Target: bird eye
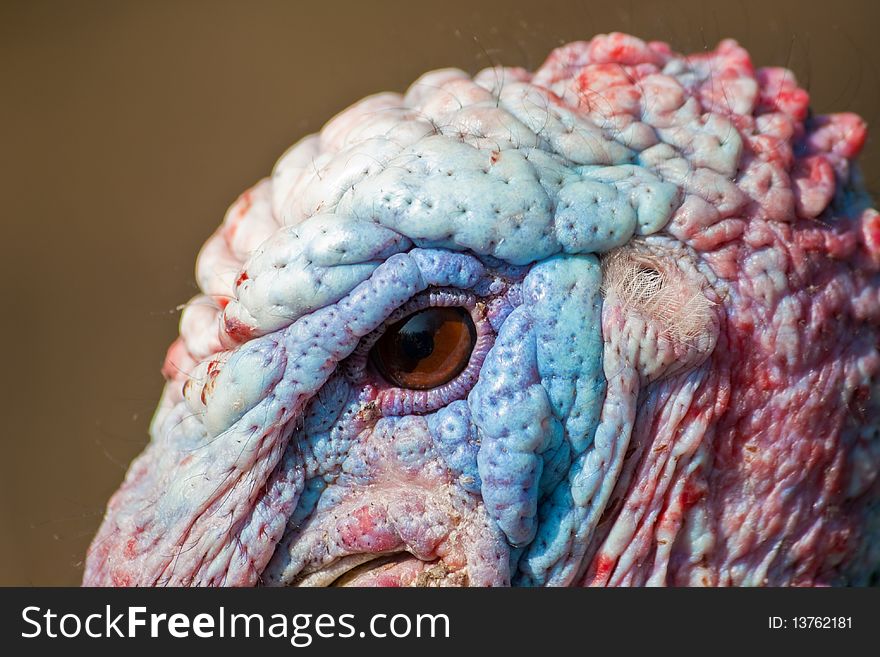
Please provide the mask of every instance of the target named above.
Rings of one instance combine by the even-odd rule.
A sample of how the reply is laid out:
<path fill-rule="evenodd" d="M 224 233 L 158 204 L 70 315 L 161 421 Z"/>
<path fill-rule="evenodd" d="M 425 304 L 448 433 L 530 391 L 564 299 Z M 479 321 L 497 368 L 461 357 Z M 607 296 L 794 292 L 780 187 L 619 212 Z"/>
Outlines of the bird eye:
<path fill-rule="evenodd" d="M 426 390 L 446 384 L 460 374 L 468 364 L 477 339 L 476 327 L 467 309 L 459 307 L 429 307 L 408 315 L 387 328 L 370 352 L 370 358 L 380 374 L 394 386 L 418 390 Z"/>

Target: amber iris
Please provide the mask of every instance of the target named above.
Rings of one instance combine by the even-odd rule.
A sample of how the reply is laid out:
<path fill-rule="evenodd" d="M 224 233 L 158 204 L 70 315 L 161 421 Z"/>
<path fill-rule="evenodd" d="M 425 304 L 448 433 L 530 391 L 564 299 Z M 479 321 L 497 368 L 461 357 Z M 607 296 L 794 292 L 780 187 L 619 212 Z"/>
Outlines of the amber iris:
<path fill-rule="evenodd" d="M 476 329 L 469 312 L 462 307 L 431 307 L 416 312 L 389 326 L 373 347 L 371 354 L 372 361 L 384 378 L 397 387 L 420 390 L 435 388 L 449 382 L 465 369 L 476 341 Z"/>

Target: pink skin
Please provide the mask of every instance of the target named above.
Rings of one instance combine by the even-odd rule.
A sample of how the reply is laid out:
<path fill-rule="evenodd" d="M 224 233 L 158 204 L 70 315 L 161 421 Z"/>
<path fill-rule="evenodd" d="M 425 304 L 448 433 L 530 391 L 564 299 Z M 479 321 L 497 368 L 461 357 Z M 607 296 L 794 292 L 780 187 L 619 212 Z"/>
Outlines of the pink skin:
<path fill-rule="evenodd" d="M 287 534 L 277 552 L 279 557 L 291 554 L 294 558 L 276 558 L 263 573 L 262 580 L 267 584 L 287 582 L 297 585 L 327 583 L 318 573 L 356 555 L 400 554 L 404 552 L 411 556 L 382 569 L 382 575 L 357 577 L 351 585 L 384 585 L 395 580 L 400 585 L 414 582 L 434 564 L 442 564 L 442 571 L 434 570 L 430 580 L 433 585 L 499 586 L 509 583 L 507 546 L 478 501 L 456 489 L 453 479 L 430 445 L 431 437 L 423 423 L 416 423 L 409 430 L 395 432 L 391 439 L 382 432 L 366 430 L 361 435 L 359 447 L 369 460 L 379 464 L 366 483 L 330 486 L 324 494 L 327 498 L 337 489 L 341 495 L 332 495 L 333 504 L 321 507 L 303 524 Z M 398 448 L 402 445 L 407 449 L 403 457 Z"/>
<path fill-rule="evenodd" d="M 853 114 L 808 117 L 808 95 L 783 68 L 754 69 L 746 51 L 728 40 L 711 52 L 681 57 L 662 44 L 613 33 L 558 48 L 537 71 L 434 72 L 405 94 L 373 96 L 335 118 L 284 156 L 272 176 L 241 196 L 201 253 L 197 274 L 203 294 L 187 308 L 163 369 L 168 384 L 152 428 L 154 440 L 128 473 L 88 554 L 86 585 L 326 585 L 334 581 L 354 586 L 467 585 L 826 585 L 870 582 L 880 569 L 880 393 L 880 215 L 870 207 L 854 162 L 866 139 L 866 125 Z M 522 144 L 541 142 L 528 166 L 537 168 L 542 149 L 597 169 L 638 163 L 649 176 L 631 184 L 654 195 L 628 199 L 643 212 L 626 243 L 579 249 L 570 235 L 540 255 L 583 252 L 648 264 L 675 289 L 670 312 L 633 301 L 623 281 L 607 276 L 601 313 L 605 394 L 595 441 L 584 453 L 585 468 L 571 471 L 571 510 L 562 503 L 553 523 L 577 520 L 557 543 L 548 540 L 546 564 L 525 546 L 517 566 L 494 509 L 451 464 L 419 412 L 410 423 L 386 424 L 392 405 L 413 402 L 365 370 L 349 415 L 336 417 L 337 435 L 308 424 L 331 406 L 340 364 L 398 306 L 418 292 L 403 273 L 356 272 L 343 294 L 323 296 L 311 263 L 296 271 L 297 240 L 337 205 L 357 214 L 353 196 L 383 173 L 388 148 L 436 140 L 439 134 L 478 150 L 477 172 L 507 171 Z M 465 283 L 446 280 L 470 264 L 422 275 L 428 286 L 479 290 L 480 312 L 497 331 L 521 295 L 522 272 L 477 270 Z M 435 231 L 440 238 L 527 264 L 511 233 L 482 239 L 477 215 L 464 229 L 454 223 Z M 405 220 L 388 229 L 372 204 L 374 245 L 363 261 L 385 262 L 413 249 Z M 663 183 L 675 187 L 668 214 L 649 227 Z M 567 176 L 548 160 L 539 183 L 559 193 Z M 707 300 L 705 317 L 690 327 L 684 302 L 697 294 Z M 291 338 L 304 322 L 303 334 L 332 335 L 333 349 L 316 337 L 308 351 Z M 291 289 L 316 286 L 281 299 L 272 283 L 283 278 Z M 347 305 L 349 310 L 309 325 L 320 309 Z M 516 222 L 493 216 L 486 220 L 492 231 Z M 294 369 L 316 358 L 312 379 Z M 375 150 L 355 148 L 391 133 Z M 518 178 L 501 199 L 528 187 Z M 351 308 L 366 308 L 355 332 Z M 345 243 L 361 249 L 356 226 Z M 311 493 L 314 510 L 297 515 Z M 416 166 L 431 166 L 427 148 Z M 317 256 L 337 257 L 333 244 Z"/>

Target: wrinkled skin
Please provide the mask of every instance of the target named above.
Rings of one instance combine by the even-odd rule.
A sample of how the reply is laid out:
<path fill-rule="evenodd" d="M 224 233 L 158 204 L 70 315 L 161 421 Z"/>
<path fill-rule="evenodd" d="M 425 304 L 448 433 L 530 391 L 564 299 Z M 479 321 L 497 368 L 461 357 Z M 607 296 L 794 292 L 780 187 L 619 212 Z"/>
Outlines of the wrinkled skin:
<path fill-rule="evenodd" d="M 200 255 L 196 274 L 203 293 L 187 306 L 164 370 L 167 383 L 146 450 L 133 463 L 89 551 L 84 580 L 87 585 L 826 585 L 871 583 L 880 561 L 878 399 L 880 220 L 864 192 L 854 162 L 867 133 L 855 115 L 810 116 L 807 95 L 783 68 L 754 69 L 745 50 L 727 40 L 714 51 L 684 58 L 665 46 L 614 33 L 559 48 L 536 73 L 514 68 L 485 70 L 472 78 L 456 69 L 428 73 L 402 95 L 386 93 L 360 101 L 288 151 L 268 178 L 241 196 Z M 449 383 L 426 391 L 396 388 L 373 368 L 369 349 L 388 326 L 419 308 L 444 305 L 467 309 L 478 338 L 466 369 Z"/>

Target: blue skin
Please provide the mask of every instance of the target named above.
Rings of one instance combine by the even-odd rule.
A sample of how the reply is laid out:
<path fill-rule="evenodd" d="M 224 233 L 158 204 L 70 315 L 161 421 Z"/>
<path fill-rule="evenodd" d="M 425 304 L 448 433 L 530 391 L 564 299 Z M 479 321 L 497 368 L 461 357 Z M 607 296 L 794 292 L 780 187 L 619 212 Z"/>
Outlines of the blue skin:
<path fill-rule="evenodd" d="M 605 391 L 601 329 L 601 269 L 594 255 L 557 255 L 531 266 L 513 296 L 518 304 L 507 313 L 480 371 L 479 380 L 464 398 L 423 416 L 384 417 L 371 430 L 397 450 L 396 460 L 422 469 L 437 454 L 465 492 L 479 495 L 511 547 L 513 584 L 542 585 L 551 576 L 551 567 L 560 560 L 576 570 L 581 552 L 558 536 L 572 526 L 580 526 L 592 498 L 572 495 L 571 481 L 592 464 L 582 457 L 594 438 Z M 356 386 L 338 375 L 325 384 L 307 411 L 302 428 L 291 440 L 303 457 L 307 478 L 290 526 L 297 526 L 315 510 L 330 510 L 348 487 L 368 484 L 381 454 L 372 454 L 355 440 L 366 425 L 347 420 L 361 408 Z M 407 256 L 396 256 L 376 271 L 396 265 L 399 258 L 416 259 L 425 270 L 435 269 L 429 276 L 410 274 L 410 279 L 427 278 L 437 284 L 491 291 L 478 259 L 445 250 L 414 250 Z M 413 446 L 383 438 L 414 422 L 424 423 L 431 444 Z M 349 299 L 377 291 L 374 278 L 355 289 Z M 258 353 L 260 339 L 243 348 Z M 399 305 L 402 294 L 387 304 Z"/>
<path fill-rule="evenodd" d="M 319 177 L 322 203 L 308 216 L 280 229 L 251 254 L 224 315 L 260 331 L 218 364 L 219 374 L 209 375 L 204 361 L 184 390 L 186 401 L 156 416 L 153 442 L 142 457 L 148 475 L 124 488 L 109 530 L 133 535 L 146 554 L 136 574 L 145 581 L 200 583 L 283 580 L 333 546 L 319 540 L 300 542 L 296 530 L 369 483 L 384 460 L 431 473 L 440 462 L 457 487 L 454 503 L 466 515 L 482 502 L 494 531 L 506 545 L 510 571 L 501 580 L 530 585 L 569 583 L 585 566 L 583 553 L 611 491 L 632 424 L 634 401 L 600 421 L 600 411 L 612 384 L 603 352 L 600 254 L 662 229 L 680 202 L 681 189 L 640 164 L 640 154 L 606 138 L 588 122 L 573 115 L 555 153 L 517 141 L 516 129 L 504 130 L 511 143 L 493 142 L 500 149 L 477 148 L 444 135 L 423 136 L 407 147 L 376 155 L 370 139 L 339 155 L 343 177 L 334 181 L 332 167 Z M 443 401 L 429 391 L 427 413 L 390 413 L 368 401 L 377 386 L 347 379 L 343 372 L 365 338 L 379 329 L 396 309 L 434 288 L 461 291 L 485 306 L 486 331 L 496 336 L 470 382 L 457 381 Z M 251 558 L 280 542 L 266 571 Z M 628 380 L 613 385 L 622 397 L 634 400 L 637 387 Z M 203 566 L 216 545 L 229 545 L 215 567 Z M 253 509 L 253 491 L 265 489 L 270 495 Z M 366 429 L 387 441 L 364 441 Z M 212 516 L 231 518 L 225 525 L 213 524 Z M 519 118 L 527 124 L 537 118 L 527 111 Z M 629 374 L 615 362 L 611 373 Z"/>
<path fill-rule="evenodd" d="M 464 494 L 477 495 L 509 545 L 512 584 L 537 585 L 570 580 L 582 570 L 585 545 L 613 481 L 601 476 L 612 443 L 625 443 L 629 434 L 616 416 L 603 430 L 599 417 L 606 390 L 601 329 L 601 269 L 596 255 L 628 242 L 635 235 L 659 231 L 677 205 L 679 190 L 628 159 L 613 167 L 598 163 L 572 166 L 537 149 L 509 150 L 489 166 L 486 152 L 443 138 L 428 138 L 397 158 L 398 163 L 363 179 L 337 202 L 336 216 L 316 215 L 288 232 L 291 247 L 266 244 L 251 258 L 252 279 L 239 289 L 239 303 L 251 316 L 296 322 L 278 332 L 298 369 L 319 375 L 307 388 L 320 391 L 291 442 L 301 455 L 306 479 L 290 527 L 296 527 L 313 513 L 328 512 L 348 488 L 367 485 L 382 454 L 368 451 L 356 440 L 369 423 L 355 421 L 363 403 L 361 387 L 332 372 L 356 348 L 356 342 L 330 343 L 323 328 L 320 341 L 300 341 L 298 324 L 313 324 L 329 312 L 360 337 L 375 329 L 393 310 L 426 288 L 447 286 L 470 291 L 497 309 L 490 319 L 497 336 L 482 365 L 477 383 L 454 401 L 423 416 L 430 444 L 415 448 L 422 467 L 438 455 Z M 267 285 L 280 274 L 298 285 L 280 285 L 286 294 L 266 311 Z M 397 436 L 394 429 L 418 416 L 382 418 L 371 430 Z M 290 549 L 297 563 L 296 549 L 283 540 L 274 561 L 282 571 Z M 259 350 L 264 337 L 244 345 L 234 358 Z M 608 435 L 600 450 L 589 450 L 598 429 Z M 271 275 L 260 276 L 260 264 L 273 260 Z M 266 393 L 272 386 L 263 381 L 255 387 Z M 278 269 L 279 251 L 285 267 Z M 319 548 L 302 546 L 310 554 Z"/>

